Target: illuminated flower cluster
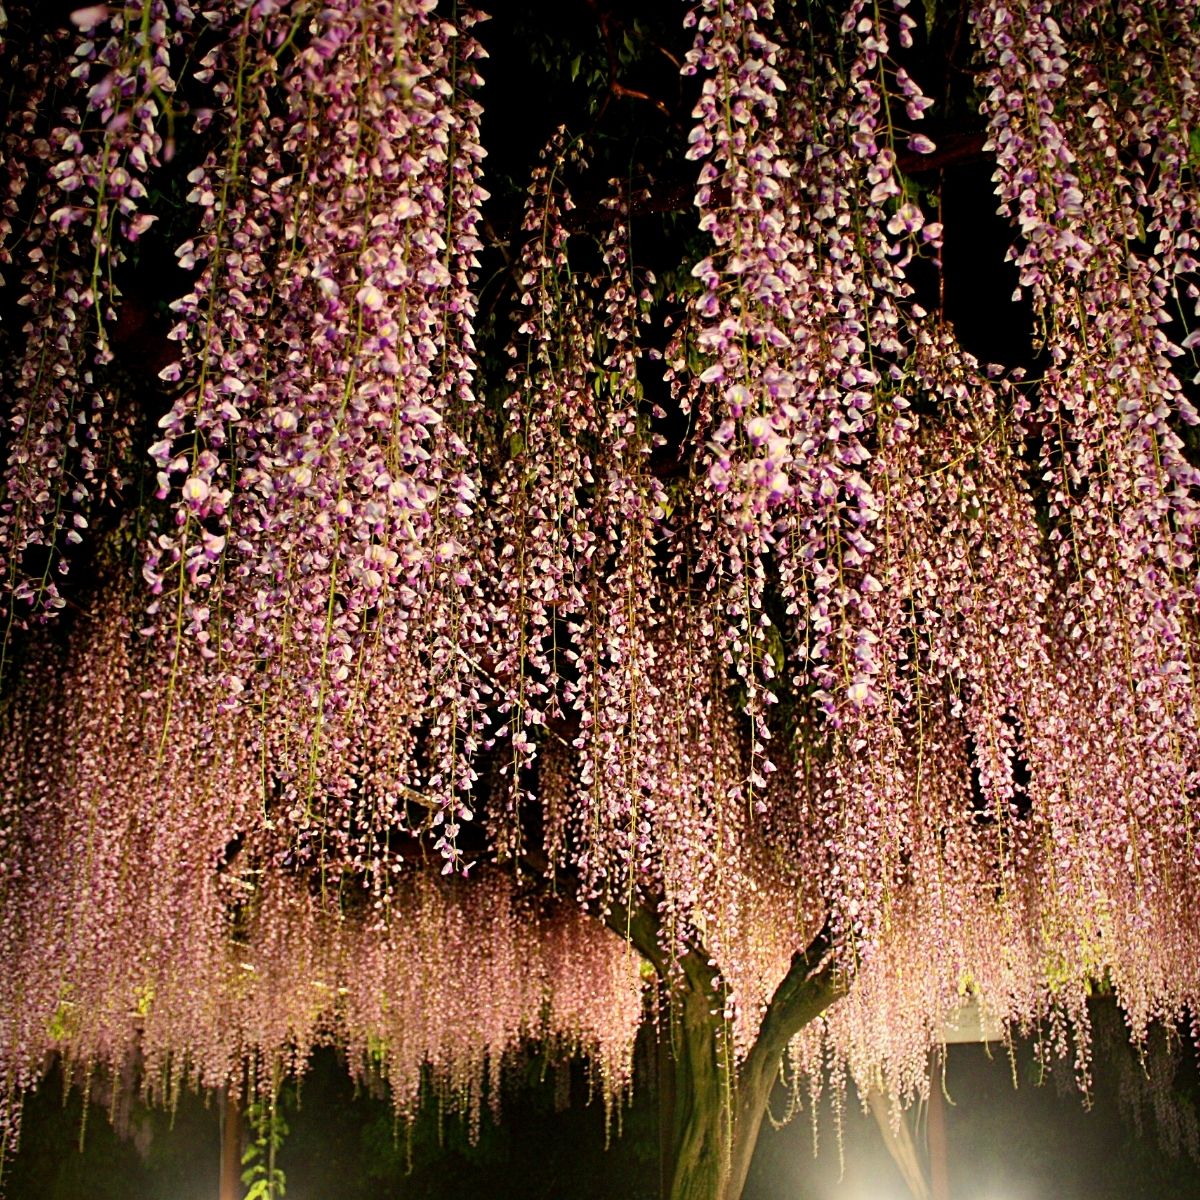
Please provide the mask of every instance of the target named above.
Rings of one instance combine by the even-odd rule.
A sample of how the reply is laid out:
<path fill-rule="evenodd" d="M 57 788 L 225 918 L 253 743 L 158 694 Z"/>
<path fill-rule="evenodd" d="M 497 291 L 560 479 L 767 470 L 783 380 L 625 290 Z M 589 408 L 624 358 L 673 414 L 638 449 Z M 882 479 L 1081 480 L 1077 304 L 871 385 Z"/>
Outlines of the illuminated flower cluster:
<path fill-rule="evenodd" d="M 5 718 L 0 891 L 7 913 L 0 950 L 25 970 L 4 975 L 0 1072 L 6 1097 L 36 1081 L 48 1052 L 58 1050 L 73 1067 L 120 1063 L 136 1048 L 150 1097 L 167 1100 L 182 1084 L 241 1087 L 243 1063 L 259 1064 L 258 1079 L 272 1079 L 271 1066 L 302 1072 L 311 1046 L 331 1039 L 350 1049 L 353 1069 L 386 1077 L 399 1113 L 413 1115 L 427 1067 L 444 1098 L 478 1118 L 481 1099 L 498 1088 L 502 1064 L 529 1039 L 544 1039 L 554 1054 L 589 1057 L 606 1104 L 616 1103 L 631 1084 L 633 1042 L 643 1013 L 638 958 L 625 943 L 567 903 L 544 909 L 521 897 L 510 876 L 495 874 L 449 887 L 411 875 L 378 917 L 340 911 L 336 892 L 313 894 L 302 883 L 270 870 L 272 832 L 255 827 L 257 770 L 236 714 L 218 712 L 211 696 L 188 693 L 170 743 L 159 747 L 157 690 L 142 686 L 155 675 L 130 621 L 128 598 L 114 591 L 77 627 L 67 656 L 45 648 L 26 666 L 43 674 L 38 686 L 24 688 Z M 35 732 L 50 723 L 70 731 L 56 742 Z"/>
<path fill-rule="evenodd" d="M 505 408 L 506 453 L 486 505 L 482 555 L 488 555 L 490 660 L 496 687 L 506 810 L 494 816 L 498 848 L 511 853 L 519 846 L 519 805 L 526 798 L 539 749 L 555 744 L 575 766 L 575 777 L 558 810 L 555 849 L 567 849 L 594 892 L 635 879 L 644 847 L 646 799 L 654 794 L 646 778 L 656 732 L 648 714 L 654 692 L 653 632 L 661 618 L 653 563 L 664 489 L 649 469 L 650 417 L 638 377 L 639 337 L 651 280 L 635 278 L 628 254 L 627 198 L 617 193 L 598 271 L 587 274 L 571 263 L 572 239 L 565 220 L 573 204 L 564 179 L 581 156 L 558 135 L 546 150 L 536 175 L 524 223 L 527 239 L 519 264 L 520 299 Z"/>
<path fill-rule="evenodd" d="M 431 4 L 343 4 L 321 10 L 303 48 L 274 73 L 276 57 L 308 16 L 274 5 L 233 6 L 202 66 L 225 136 L 193 175 L 190 199 L 201 209 L 201 234 L 181 249 L 183 265 L 201 267 L 194 288 L 177 303 L 182 358 L 165 373 L 184 385 L 152 449 L 161 498 L 172 500 L 173 521 L 155 539 L 145 566 L 157 625 L 181 676 L 198 653 L 231 706 L 253 706 L 261 716 L 263 748 L 283 781 L 280 815 L 303 837 L 317 824 L 337 846 L 351 820 L 401 822 L 404 789 L 419 781 L 453 819 L 470 788 L 478 719 L 464 668 L 473 638 L 465 528 L 477 492 L 468 427 L 473 411 L 472 281 L 481 200 L 474 61 L 481 52 L 468 33 L 433 14 Z M 422 779 L 407 740 L 411 725 L 436 706 L 433 767 Z M 271 114 L 278 89 L 287 105 L 283 123 Z"/>
<path fill-rule="evenodd" d="M 111 358 L 108 340 L 119 296 L 112 280 L 128 249 L 157 218 L 145 208 L 148 177 L 173 150 L 162 131 L 174 88 L 170 53 L 183 39 L 193 16 L 187 5 L 147 0 L 139 14 L 100 7 L 80 10 L 81 40 L 72 48 L 61 38 L 47 38 L 30 61 L 8 62 L 17 86 L 3 153 L 5 187 L 0 228 L 0 264 L 21 263 L 8 282 L 19 290 L 20 335 L 9 334 L 2 388 L 6 453 L 0 495 L 0 573 L 3 577 L 5 624 L 63 607 L 58 578 L 68 571 L 70 548 L 81 541 L 96 505 L 120 489 L 129 470 L 131 405 L 114 391 L 104 368 Z"/>

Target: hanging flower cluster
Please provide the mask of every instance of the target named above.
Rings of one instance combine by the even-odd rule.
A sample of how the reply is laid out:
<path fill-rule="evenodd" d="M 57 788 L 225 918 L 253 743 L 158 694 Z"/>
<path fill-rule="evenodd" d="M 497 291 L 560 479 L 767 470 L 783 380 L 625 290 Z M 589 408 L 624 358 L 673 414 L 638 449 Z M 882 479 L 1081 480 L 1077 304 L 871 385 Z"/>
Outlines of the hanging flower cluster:
<path fill-rule="evenodd" d="M 640 334 L 652 279 L 635 277 L 629 257 L 628 198 L 618 193 L 610 202 L 611 226 L 599 249 L 600 268 L 586 273 L 571 261 L 584 237 L 572 238 L 565 221 L 573 203 L 564 177 L 582 157 L 559 133 L 546 149 L 534 181 L 524 223 L 527 241 L 519 263 L 521 294 L 504 408 L 506 450 L 485 509 L 482 552 L 496 586 L 489 596 L 490 661 L 497 694 L 502 786 L 494 818 L 498 848 L 509 854 L 520 849 L 520 801 L 536 799 L 529 790 L 539 745 L 554 744 L 576 771 L 553 818 L 548 849 L 575 862 L 593 896 L 634 881 L 646 852 L 648 774 L 656 731 L 647 716 L 654 692 L 654 632 L 661 619 L 654 565 L 656 530 L 664 499 L 662 485 L 650 471 L 650 419 L 638 374 Z"/>
<path fill-rule="evenodd" d="M 1178 428 L 1195 417 L 1174 370 L 1167 308 L 1193 271 L 1190 162 L 1179 138 L 1193 123 L 1190 66 L 1173 79 L 1150 57 L 1164 26 L 1131 9 L 1117 20 L 1098 6 L 1072 6 L 1057 20 L 1039 4 L 981 6 L 974 12 L 1000 196 L 1019 231 L 1013 254 L 1043 327 L 1049 370 L 1036 384 L 994 381 L 914 299 L 906 270 L 925 244 L 937 250 L 941 235 L 896 173 L 896 152 L 934 149 L 913 127 L 929 104 L 897 58 L 914 28 L 904 7 L 849 6 L 836 50 L 794 61 L 772 40 L 769 5 L 712 4 L 699 7 L 691 69 L 706 73 L 690 153 L 702 163 L 697 203 L 715 252 L 694 269 L 701 289 L 673 365 L 681 401 L 694 407 L 704 447 L 696 495 L 711 616 L 755 727 L 743 758 L 747 787 L 758 791 L 786 757 L 767 745 L 778 697 L 804 698 L 826 716 L 815 772 L 760 797 L 764 824 L 803 814 L 811 863 L 859 983 L 827 1022 L 825 1054 L 869 1088 L 882 1069 L 897 1096 L 923 1087 L 926 1049 L 965 981 L 1008 1021 L 1057 1007 L 1081 1030 L 1080 1069 L 1086 1068 L 1087 981 L 1107 977 L 1141 1036 L 1151 1019 L 1176 1020 L 1195 988 L 1166 964 L 1191 946 L 1191 922 L 1178 882 L 1195 871 L 1194 512 L 1197 479 Z M 988 960 L 1024 964 L 1019 982 L 995 979 Z M 1171 36 L 1194 48 L 1197 30 L 1172 17 Z M 972 948 L 966 935 L 978 913 L 989 914 Z M 1103 75 L 1121 58 L 1121 88 Z"/>
<path fill-rule="evenodd" d="M 346 4 L 311 13 L 303 7 L 236 5 L 220 15 L 218 39 L 203 60 L 200 78 L 212 89 L 217 146 L 189 178 L 202 230 L 179 251 L 184 266 L 200 269 L 192 290 L 176 303 L 181 361 L 164 373 L 183 385 L 150 453 L 158 468 L 158 496 L 171 501 L 172 517 L 153 542 L 143 571 L 154 595 L 153 626 L 174 659 L 173 677 L 207 668 L 229 704 L 257 710 L 262 748 L 280 781 L 279 816 L 303 839 L 314 826 L 335 846 L 344 846 L 352 821 L 387 828 L 403 822 L 405 789 L 418 782 L 452 820 L 464 808 L 479 720 L 465 670 L 475 629 L 464 529 L 477 490 L 468 427 L 473 411 L 472 280 L 480 202 L 475 62 L 482 51 L 469 35 L 470 15 L 453 27 L 424 4 Z M 409 730 L 436 710 L 426 773 L 416 764 Z"/>
<path fill-rule="evenodd" d="M 1040 437 L 1039 465 L 1050 484 L 1050 512 L 1057 519 L 1051 537 L 1072 623 L 1127 687 L 1108 717 L 1128 756 L 1149 759 L 1163 807 L 1186 794 L 1194 782 L 1196 717 L 1191 653 L 1195 627 L 1196 472 L 1184 454 L 1178 425 L 1200 420 L 1174 372 L 1169 307 L 1190 268 L 1192 186 L 1147 188 L 1165 148 L 1158 128 L 1167 112 L 1186 130 L 1194 123 L 1191 76 L 1182 62 L 1179 77 L 1125 73 L 1146 61 L 1147 26 L 1137 5 L 1121 15 L 1129 50 L 1097 61 L 1087 51 L 1067 70 L 1068 45 L 1110 42 L 1109 16 L 1087 4 L 1067 9 L 1062 26 L 1038 5 L 1013 12 L 1001 5 L 976 11 L 981 47 L 995 56 L 987 105 L 1000 195 L 1021 230 L 1013 252 L 1046 330 L 1048 370 L 1025 424 Z M 1109 59 L 1122 64 L 1119 81 L 1106 78 Z"/>
<path fill-rule="evenodd" d="M 1 893 L 10 919 L 5 923 L 3 961 L 27 964 L 21 973 L 8 973 L 2 1057 L 6 1096 L 34 1081 L 41 1069 L 49 1030 L 71 1030 L 82 1012 L 90 1022 L 81 1062 L 121 1063 L 132 1032 L 130 1021 L 171 978 L 181 989 L 211 974 L 211 958 L 226 946 L 224 852 L 256 810 L 255 762 L 247 744 L 215 715 L 211 697 L 189 687 L 171 741 L 162 743 L 160 723 L 161 673 L 138 652 L 129 595 L 115 586 L 77 623 L 65 653 L 48 641 L 29 647 L 19 666 L 24 685 L 8 702 L 4 767 L 4 862 Z M 100 1004 L 100 994 L 121 976 L 120 990 Z M 38 728 L 62 730 L 63 737 L 50 740 Z M 94 1004 L 85 994 L 98 988 Z"/>
<path fill-rule="evenodd" d="M 79 543 L 97 503 L 115 498 L 130 471 L 130 427 L 135 418 L 128 400 L 115 392 L 104 369 L 112 357 L 107 340 L 120 294 L 112 281 L 128 250 L 157 218 L 146 207 L 148 178 L 173 149 L 162 133 L 174 90 L 171 51 L 184 40 L 193 15 L 187 5 L 148 0 L 139 10 L 82 9 L 76 16 L 82 40 L 72 48 L 62 37 L 48 38 L 26 59 L 17 45 L 7 46 L 6 75 L 14 79 L 14 102 L 3 147 L 4 195 L 0 229 L 0 264 L 19 293 L 20 330 L 7 333 L 2 389 L 5 453 L 0 499 L 0 571 L 4 580 L 4 625 L 63 607 L 58 578 L 68 571 L 70 547 Z"/>
<path fill-rule="evenodd" d="M 273 1079 L 272 1066 L 302 1072 L 311 1046 L 331 1040 L 349 1049 L 353 1068 L 385 1077 L 401 1116 L 415 1113 L 426 1067 L 443 1097 L 478 1120 L 480 1101 L 498 1090 L 503 1062 L 529 1039 L 544 1039 L 554 1055 L 588 1057 L 606 1105 L 617 1104 L 631 1083 L 633 1042 L 643 1013 L 638 958 L 624 942 L 568 904 L 544 909 L 520 896 L 510 876 L 495 874 L 450 888 L 410 875 L 385 913 L 370 919 L 340 910 L 336 894 L 316 895 L 297 880 L 269 870 L 271 832 L 256 827 L 256 767 L 235 713 L 218 714 L 210 698 L 190 693 L 171 744 L 158 754 L 157 689 L 147 699 L 145 654 L 131 626 L 129 599 L 114 591 L 75 630 L 67 656 L 45 649 L 25 666 L 42 676 L 10 705 L 5 724 L 0 896 L 5 906 L 3 961 L 24 963 L 22 973 L 5 973 L 0 1078 L 7 1099 L 35 1082 L 49 1052 L 59 1051 L 74 1070 L 119 1066 L 131 1052 L 140 1056 L 142 1085 L 151 1099 L 170 1100 L 182 1085 L 241 1087 L 243 1062 L 256 1064 L 256 1079 Z M 50 724 L 70 731 L 61 741 L 36 733 Z"/>

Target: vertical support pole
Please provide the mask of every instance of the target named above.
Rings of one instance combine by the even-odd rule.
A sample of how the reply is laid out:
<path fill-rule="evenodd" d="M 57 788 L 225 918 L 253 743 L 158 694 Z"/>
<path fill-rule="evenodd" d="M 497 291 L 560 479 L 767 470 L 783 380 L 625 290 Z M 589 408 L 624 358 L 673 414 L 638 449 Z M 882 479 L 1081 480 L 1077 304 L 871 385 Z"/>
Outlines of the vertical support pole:
<path fill-rule="evenodd" d="M 670 1013 L 668 1009 L 665 1019 L 666 1027 L 657 1029 L 656 1060 L 660 1177 L 660 1194 L 663 1200 L 669 1200 L 675 1166 L 675 1115 L 674 1106 L 677 1067 L 671 1043 Z M 669 1002 L 664 998 L 660 1000 L 665 1011 Z"/>
<path fill-rule="evenodd" d="M 930 1190 L 931 1200 L 949 1200 L 948 1147 L 945 1118 L 944 1077 L 945 1049 L 938 1049 L 934 1054 L 932 1061 L 927 1128 L 927 1136 L 930 1170 Z"/>
<path fill-rule="evenodd" d="M 234 1096 L 226 1089 L 222 1098 L 221 1154 L 219 1200 L 241 1200 L 242 1113 L 240 1099 Z"/>
<path fill-rule="evenodd" d="M 898 1169 L 913 1200 L 932 1200 L 932 1192 L 921 1163 L 906 1115 L 901 1112 L 899 1127 L 893 1128 L 890 1105 L 887 1096 L 880 1087 L 871 1087 L 868 1092 L 868 1104 L 882 1136 L 885 1145 Z"/>

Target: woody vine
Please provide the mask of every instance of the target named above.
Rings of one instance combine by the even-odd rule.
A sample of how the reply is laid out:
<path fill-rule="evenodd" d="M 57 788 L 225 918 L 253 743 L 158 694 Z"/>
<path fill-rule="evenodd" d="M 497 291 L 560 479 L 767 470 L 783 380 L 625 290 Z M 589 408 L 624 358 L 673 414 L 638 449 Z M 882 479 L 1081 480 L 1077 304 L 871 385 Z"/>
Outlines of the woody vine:
<path fill-rule="evenodd" d="M 321 1043 L 335 1042 L 410 1115 L 425 1075 L 473 1121 L 498 1090 L 506 1056 L 528 1038 L 589 1059 L 608 1105 L 632 1084 L 632 1042 L 650 1003 L 675 1056 L 670 1196 L 738 1197 L 781 1057 L 798 1092 L 882 1088 L 901 1103 L 925 1092 L 928 1050 L 967 996 L 1012 1029 L 1040 1020 L 1087 1080 L 1090 992 L 1112 991 L 1135 1042 L 1198 1011 L 1197 768 L 1196 163 L 1200 20 L 1184 0 L 992 0 L 913 11 L 904 0 L 823 5 L 708 0 L 682 8 L 678 87 L 689 112 L 672 161 L 691 172 L 679 261 L 662 282 L 647 268 L 639 229 L 667 192 L 649 170 L 596 180 L 606 116 L 620 104 L 669 105 L 620 80 L 613 15 L 605 10 L 593 127 L 555 132 L 527 178 L 516 237 L 497 238 L 489 213 L 483 13 L 434 0 L 221 0 L 210 8 L 147 0 L 78 10 L 57 27 L 12 4 L 4 47 L 7 117 L 0 146 L 1 452 L 0 1132 L 15 1150 L 21 1102 L 54 1050 L 83 1077 L 138 1057 L 142 1090 L 168 1103 L 182 1085 L 272 1092 Z M 970 110 L 1004 220 L 1033 369 L 981 360 L 965 346 L 937 285 L 947 232 L 930 169 L 954 107 Z M 155 237 L 169 245 L 185 278 L 161 339 L 131 364 L 127 278 Z M 933 86 L 928 49 L 950 29 L 957 83 Z"/>

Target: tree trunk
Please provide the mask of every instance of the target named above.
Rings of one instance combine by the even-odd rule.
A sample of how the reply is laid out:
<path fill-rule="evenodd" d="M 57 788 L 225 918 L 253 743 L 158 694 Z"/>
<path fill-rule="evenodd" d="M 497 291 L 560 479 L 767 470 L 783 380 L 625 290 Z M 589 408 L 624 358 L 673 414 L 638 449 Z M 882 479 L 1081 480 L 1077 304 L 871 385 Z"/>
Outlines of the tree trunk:
<path fill-rule="evenodd" d="M 670 1124 L 670 1159 L 663 1162 L 664 1200 L 740 1200 L 767 1105 L 778 1074 L 780 1060 L 791 1037 L 844 994 L 845 984 L 828 964 L 820 965 L 828 948 L 828 936 L 823 930 L 804 953 L 795 954 L 789 973 L 778 987 L 763 1017 L 758 1038 L 738 1070 L 736 1084 L 726 1078 L 719 1050 L 726 1035 L 720 1002 L 708 982 L 709 971 L 694 958 L 683 963 L 685 980 L 676 993 L 672 1030 L 674 1067 L 666 1103 L 660 1106 L 660 1116 Z"/>
<path fill-rule="evenodd" d="M 720 1015 L 711 1013 L 712 996 L 689 989 L 681 996 L 672 1030 L 674 1067 L 670 1092 L 669 1128 L 670 1161 L 664 1169 L 665 1200 L 718 1200 L 721 1194 L 728 1143 L 727 1097 L 718 1056 L 718 1040 L 722 1034 Z"/>
<path fill-rule="evenodd" d="M 740 1200 L 761 1126 L 783 1053 L 792 1037 L 846 992 L 848 982 L 831 959 L 832 938 L 828 920 L 805 949 L 794 954 L 788 971 L 764 1012 L 757 1040 L 731 1081 L 732 1047 L 721 1043 L 729 1037 L 723 1018 L 723 1001 L 713 986 L 714 972 L 708 952 L 697 943 L 677 961 L 669 961 L 662 950 L 662 929 L 655 907 L 612 899 L 601 914 L 605 923 L 637 949 L 671 991 L 671 1051 L 659 1057 L 660 1177 L 663 1200 Z M 542 851 L 524 850 L 521 862 L 542 879 L 549 873 Z"/>

